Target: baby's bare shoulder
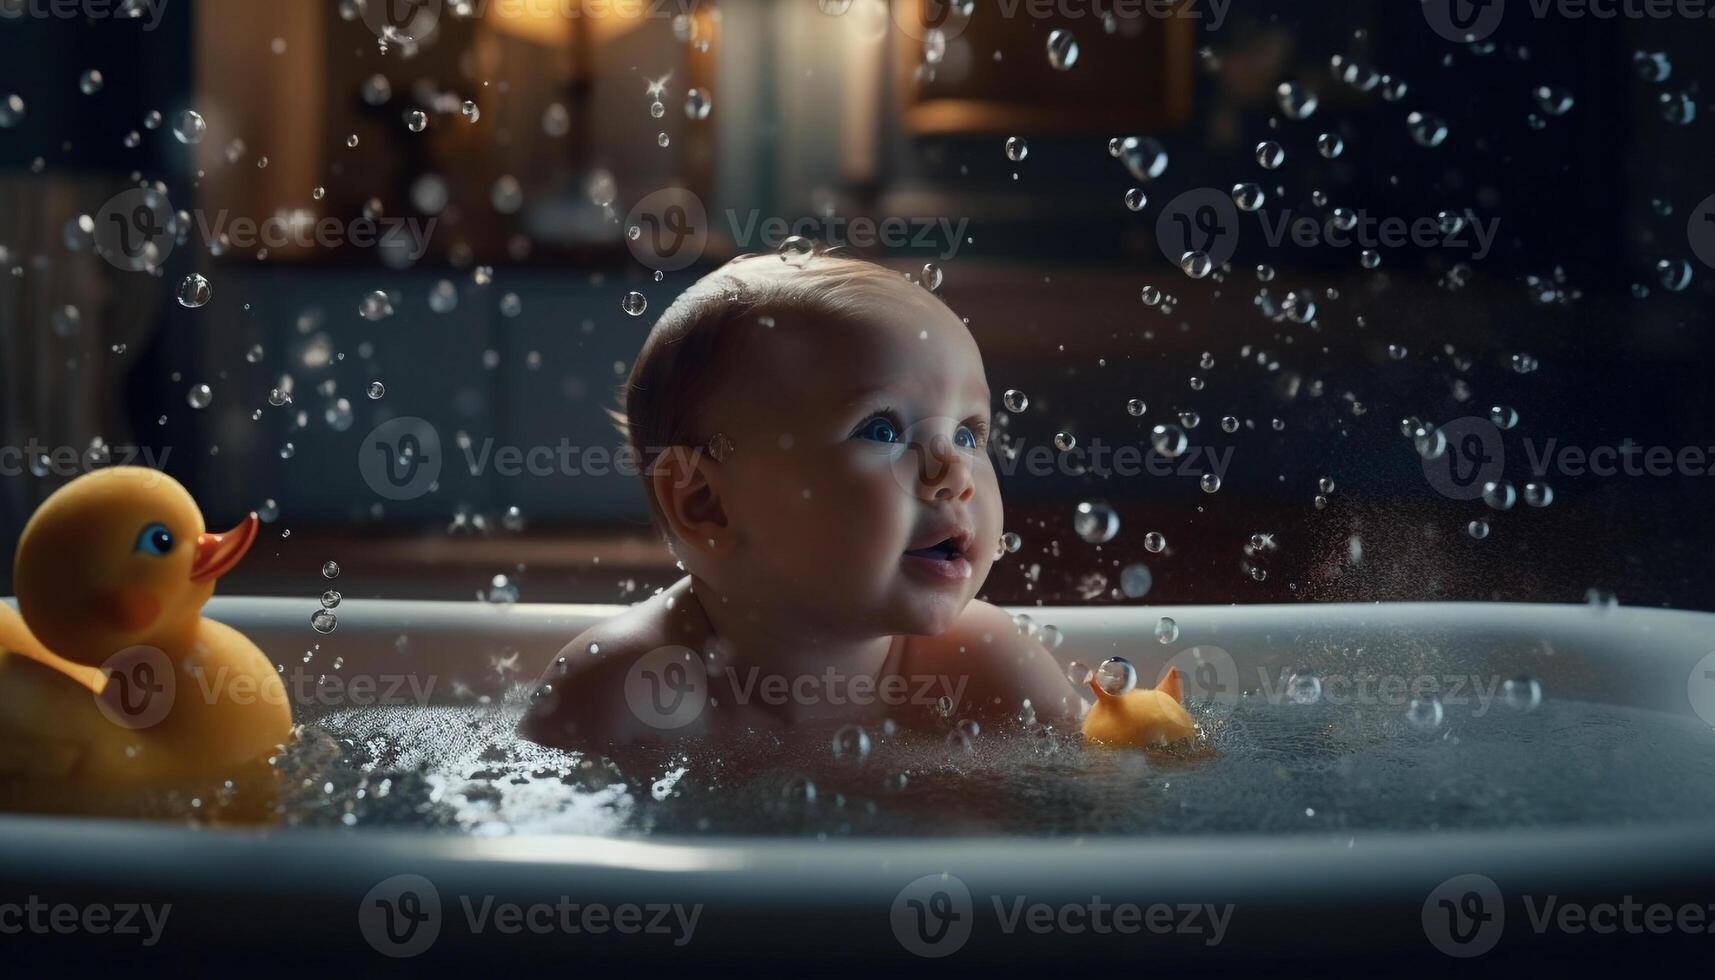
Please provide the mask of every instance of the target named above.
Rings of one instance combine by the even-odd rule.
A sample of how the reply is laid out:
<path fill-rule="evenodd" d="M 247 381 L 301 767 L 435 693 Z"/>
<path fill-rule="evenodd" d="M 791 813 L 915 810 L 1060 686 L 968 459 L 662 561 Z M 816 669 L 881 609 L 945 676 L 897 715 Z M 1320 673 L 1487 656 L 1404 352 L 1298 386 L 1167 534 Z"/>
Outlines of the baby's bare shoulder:
<path fill-rule="evenodd" d="M 626 682 L 641 659 L 671 643 L 667 613 L 657 597 L 590 627 L 567 644 L 553 660 L 538 683 L 531 708 L 519 726 L 521 733 L 532 740 L 565 749 L 582 749 L 631 742 L 657 733 L 642 723 L 627 701 Z"/>
<path fill-rule="evenodd" d="M 908 639 L 907 670 L 916 673 L 940 673 L 955 687 L 964 684 L 958 709 L 980 719 L 1011 718 L 1028 698 L 1038 719 L 1049 724 L 1076 720 L 1081 702 L 1056 658 L 1034 638 L 1019 631 L 1006 611 L 987 602 L 974 599 L 946 633 L 930 637 L 912 637 Z"/>

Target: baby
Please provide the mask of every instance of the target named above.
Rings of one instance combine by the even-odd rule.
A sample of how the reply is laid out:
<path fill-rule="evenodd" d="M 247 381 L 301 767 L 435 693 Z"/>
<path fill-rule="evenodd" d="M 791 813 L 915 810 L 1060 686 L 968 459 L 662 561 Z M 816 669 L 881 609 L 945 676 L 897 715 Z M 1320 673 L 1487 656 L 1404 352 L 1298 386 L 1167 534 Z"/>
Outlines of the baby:
<path fill-rule="evenodd" d="M 1049 725 L 1075 726 L 1082 703 L 1052 656 L 996 606 L 974 599 L 998 554 L 1003 527 L 1002 504 L 988 446 L 991 395 L 977 346 L 966 326 L 935 295 L 890 271 L 857 259 L 818 253 L 800 264 L 775 255 L 741 257 L 693 285 L 657 321 L 620 392 L 625 412 L 614 414 L 642 462 L 651 513 L 687 575 L 661 593 L 579 635 L 548 670 L 521 729 L 528 738 L 566 748 L 591 748 L 818 724 L 898 725 L 942 731 L 966 719 L 992 726 L 1023 715 Z"/>

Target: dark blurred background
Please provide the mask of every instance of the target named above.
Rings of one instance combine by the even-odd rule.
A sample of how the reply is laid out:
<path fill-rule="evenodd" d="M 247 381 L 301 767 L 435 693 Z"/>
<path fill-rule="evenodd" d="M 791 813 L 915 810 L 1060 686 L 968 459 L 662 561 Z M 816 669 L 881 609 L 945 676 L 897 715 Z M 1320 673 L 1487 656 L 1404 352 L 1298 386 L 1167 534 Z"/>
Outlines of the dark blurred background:
<path fill-rule="evenodd" d="M 1240 1 L 1171 18 L 1099 15 L 1139 8 L 1064 0 L 1044 19 L 986 0 L 943 21 L 913 0 L 672 0 L 660 4 L 440 3 L 433 30 L 380 48 L 373 11 L 349 0 L 121 3 L 140 16 L 47 16 L 45 0 L 0 3 L 0 382 L 0 546 L 8 555 L 29 512 L 67 477 L 28 465 L 21 448 L 145 448 L 200 499 L 212 527 L 262 507 L 265 536 L 223 592 L 315 596 L 324 560 L 341 562 L 344 595 L 472 599 L 504 573 L 526 601 L 633 601 L 676 577 L 631 477 L 470 474 L 462 446 L 618 446 L 603 412 L 653 319 L 681 289 L 730 256 L 774 245 L 740 234 L 752 219 L 968 221 L 964 239 L 855 250 L 920 278 L 930 262 L 983 348 L 992 389 L 1030 396 L 1002 430 L 1017 446 L 1049 446 L 1056 434 L 1148 448 L 1150 428 L 1196 411 L 1191 443 L 1232 454 L 1218 493 L 1188 476 L 1011 475 L 1001 483 L 1021 548 L 996 566 L 985 595 L 1003 603 L 1474 599 L 1642 604 L 1711 609 L 1711 476 L 1532 476 L 1523 443 L 1711 449 L 1712 270 L 1694 255 L 1686 223 L 1715 189 L 1713 107 L 1702 88 L 1715 37 L 1710 19 L 1575 19 L 1517 4 L 1482 42 L 1451 42 L 1432 30 L 1418 4 Z M 1155 232 L 1162 208 L 1184 190 L 1252 181 L 1267 191 L 1265 214 L 1326 218 L 1338 207 L 1411 221 L 1464 210 L 1500 229 L 1490 255 L 1443 247 L 1383 248 L 1372 270 L 1352 248 L 1270 245 L 1252 214 L 1228 267 L 1194 280 L 1164 256 Z M 1553 504 L 1502 511 L 1436 493 L 1401 419 L 1441 422 L 1511 407 L 1521 419 L 1505 436 L 1509 481 L 1550 483 Z M 401 246 L 237 248 L 204 230 L 237 218 L 351 222 L 365 213 L 435 223 L 422 255 Z M 665 186 L 685 187 L 707 206 L 709 244 L 698 263 L 656 280 L 625 239 L 631 207 Z M 446 464 L 432 493 L 384 500 L 359 473 L 363 438 L 384 420 L 427 418 L 442 436 Z M 94 229 L 113 196 L 146 186 L 186 215 L 171 253 L 139 272 L 110 263 Z M 1170 162 L 1143 183 L 1107 147 L 1124 135 L 1158 139 Z M 1111 506 L 1119 531 L 1099 544 L 1076 533 L 1079 502 Z M 1077 38 L 1077 62 L 1057 71 L 1047 54 L 1052 30 Z M 1282 111 L 1282 82 L 1318 98 L 1305 119 Z M 177 299 L 189 275 L 206 276 L 213 298 L 197 309 Z M 1445 121 L 1439 146 L 1413 138 L 1412 111 Z M 186 109 L 207 122 L 198 144 L 172 133 Z M 1122 567 L 1150 569 L 1147 593 L 1120 592 Z M 1278 141 L 1287 160 L 1269 172 L 1255 158 L 1261 141 Z M 387 292 L 392 315 L 368 320 L 359 310 L 373 291 Z M 1316 150 L 1325 132 L 1345 143 L 1333 160 Z M 642 317 L 621 308 L 632 290 L 648 299 Z M 1024 160 L 1008 159 L 1009 136 L 1029 143 Z M 1123 197 L 1137 186 L 1150 200 L 1134 213 Z M 1146 306 L 1146 285 L 1173 298 Z"/>

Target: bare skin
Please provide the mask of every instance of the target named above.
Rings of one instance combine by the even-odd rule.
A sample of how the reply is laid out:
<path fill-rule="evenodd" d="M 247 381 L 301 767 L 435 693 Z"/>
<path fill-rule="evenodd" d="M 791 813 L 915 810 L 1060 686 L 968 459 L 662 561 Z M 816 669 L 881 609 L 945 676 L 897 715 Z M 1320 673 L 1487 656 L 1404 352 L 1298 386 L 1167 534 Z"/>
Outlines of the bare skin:
<path fill-rule="evenodd" d="M 773 325 L 749 324 L 742 355 L 703 413 L 709 434 L 727 435 L 734 449 L 723 462 L 689 448 L 666 456 L 652 480 L 675 552 L 689 574 L 669 589 L 576 637 L 550 671 L 522 731 L 535 740 L 567 748 L 592 748 L 817 723 L 894 721 L 909 726 L 946 725 L 946 717 L 990 722 L 1015 717 L 1026 699 L 1044 724 L 1075 725 L 1081 701 L 1048 651 L 1016 630 L 1006 612 L 975 598 L 995 559 L 1004 520 L 997 479 L 986 447 L 990 394 L 977 345 L 962 322 L 933 296 L 902 282 L 877 285 L 860 309 L 840 319 L 774 312 Z M 706 706 L 666 718 L 638 692 L 663 693 L 663 678 L 706 690 Z M 665 646 L 690 650 L 663 674 Z M 934 705 L 943 695 L 953 703 L 945 718 Z"/>

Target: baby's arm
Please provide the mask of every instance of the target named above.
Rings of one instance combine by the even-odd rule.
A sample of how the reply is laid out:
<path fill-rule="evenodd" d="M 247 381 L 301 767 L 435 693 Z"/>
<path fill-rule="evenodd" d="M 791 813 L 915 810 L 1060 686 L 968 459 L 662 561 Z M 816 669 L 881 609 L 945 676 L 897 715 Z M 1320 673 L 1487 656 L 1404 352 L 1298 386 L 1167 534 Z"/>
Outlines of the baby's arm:
<path fill-rule="evenodd" d="M 912 674 L 940 673 L 955 690 L 964 685 L 955 708 L 956 716 L 995 724 L 1015 717 L 1027 698 L 1038 722 L 1059 727 L 1076 726 L 1081 718 L 1082 698 L 1073 688 L 1054 656 L 1032 637 L 1021 634 L 1005 611 L 984 601 L 973 601 L 948 631 L 935 637 L 910 637 L 905 669 Z"/>

